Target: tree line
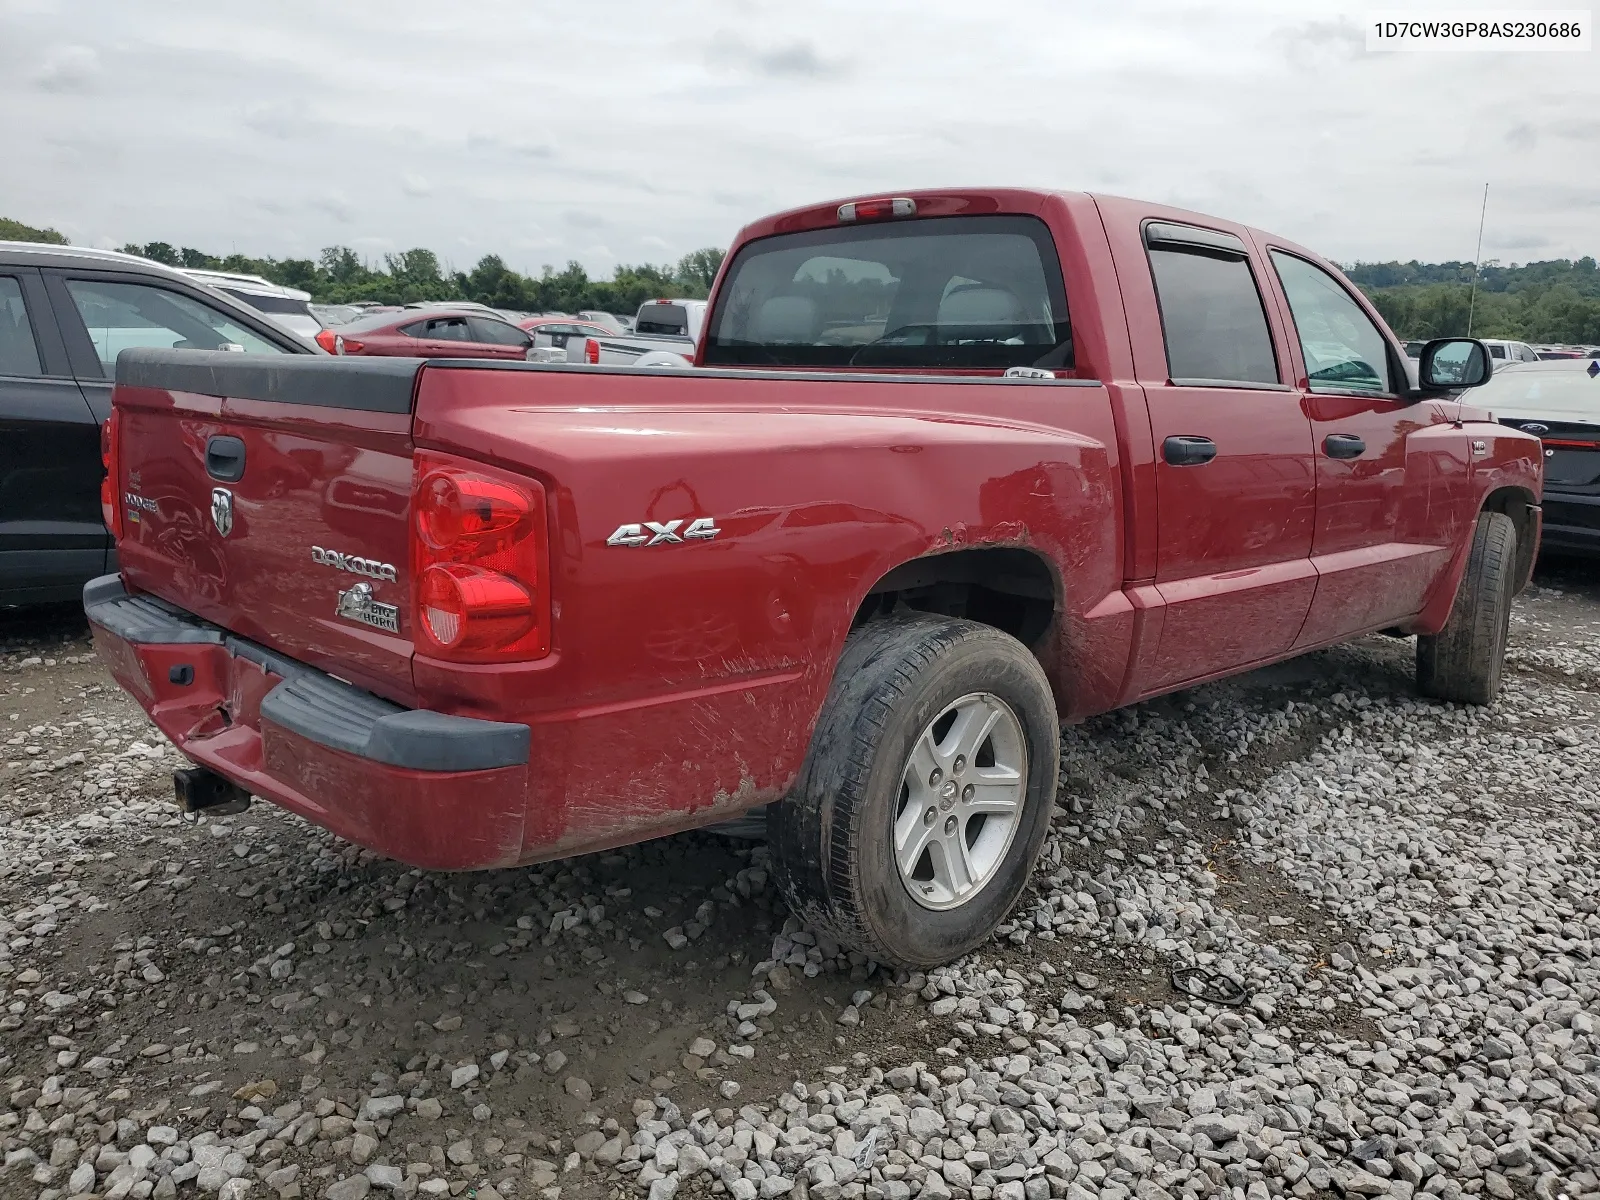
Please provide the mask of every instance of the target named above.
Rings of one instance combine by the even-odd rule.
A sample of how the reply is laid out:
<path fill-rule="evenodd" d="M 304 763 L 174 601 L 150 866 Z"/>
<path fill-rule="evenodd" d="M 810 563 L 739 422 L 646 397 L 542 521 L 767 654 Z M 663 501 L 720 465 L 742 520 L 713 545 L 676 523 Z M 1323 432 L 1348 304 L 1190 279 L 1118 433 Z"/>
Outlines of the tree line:
<path fill-rule="evenodd" d="M 387 304 L 443 300 L 471 300 L 497 308 L 527 312 L 597 310 L 630 314 L 648 300 L 665 297 L 705 298 L 724 254 L 719 248 L 705 248 L 686 255 L 675 264 L 618 265 L 611 280 L 591 279 L 582 265 L 572 260 L 560 271 L 547 264 L 538 276 L 527 276 L 508 267 L 499 255 L 484 255 L 470 271 L 449 271 L 431 249 L 416 248 L 368 261 L 346 246 L 326 247 L 316 259 L 254 258 L 238 254 L 215 256 L 196 249 L 156 242 L 124 246 L 123 251 L 175 267 L 229 271 L 258 275 L 277 283 L 309 292 L 318 303 L 369 301 Z"/>
<path fill-rule="evenodd" d="M 700 249 L 671 264 L 619 265 L 611 280 L 592 280 L 579 262 L 569 262 L 561 271 L 547 265 L 536 277 L 515 272 L 497 255 L 484 255 L 469 272 L 448 270 L 432 250 L 418 248 L 368 261 L 348 247 L 328 247 L 315 259 L 256 258 L 235 254 L 220 257 L 193 248 L 154 242 L 125 245 L 124 251 L 170 265 L 248 273 L 309 292 L 320 303 L 371 301 L 393 304 L 422 300 L 473 300 L 496 307 L 529 312 L 592 309 L 627 313 L 645 301 L 668 295 L 704 298 L 724 255 L 719 248 Z M 1493 260 L 1480 268 L 1474 298 L 1472 262 L 1357 262 L 1344 270 L 1372 300 L 1396 334 L 1406 339 L 1464 335 L 1470 330 L 1474 335 L 1540 342 L 1600 344 L 1600 271 L 1593 256 L 1505 266 Z M 0 239 L 67 243 L 61 233 L 0 218 Z"/>
<path fill-rule="evenodd" d="M 326 247 L 316 259 L 260 258 L 237 254 L 218 256 L 190 247 L 151 242 L 123 245 L 122 251 L 173 267 L 227 271 L 261 276 L 275 283 L 307 291 L 320 304 L 365 301 L 392 304 L 431 300 L 472 300 L 494 307 L 526 312 L 596 310 L 632 314 L 643 302 L 662 297 L 705 298 L 725 252 L 711 247 L 693 251 L 674 264 L 619 265 L 610 280 L 591 279 L 581 264 L 571 260 L 560 272 L 547 264 L 536 277 L 511 270 L 499 255 L 484 255 L 469 272 L 448 270 L 433 251 L 420 247 L 368 261 L 347 246 Z M 0 217 L 0 240 L 69 244 L 61 233 Z"/>
<path fill-rule="evenodd" d="M 1413 262 L 1358 263 L 1345 269 L 1347 274 L 1370 298 L 1396 334 L 1407 339 L 1466 335 L 1469 331 L 1476 336 L 1514 339 L 1537 343 L 1600 344 L 1600 269 L 1592 255 L 1573 260 L 1564 259 L 1507 266 L 1492 261 L 1481 266 L 1474 295 L 1472 262 L 1429 264 Z"/>

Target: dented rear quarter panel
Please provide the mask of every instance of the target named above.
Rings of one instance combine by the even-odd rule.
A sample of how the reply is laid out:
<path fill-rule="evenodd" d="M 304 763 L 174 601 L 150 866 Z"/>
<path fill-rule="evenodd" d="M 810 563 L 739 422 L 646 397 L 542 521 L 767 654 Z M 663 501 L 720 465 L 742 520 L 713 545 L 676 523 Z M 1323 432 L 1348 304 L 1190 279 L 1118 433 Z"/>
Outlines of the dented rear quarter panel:
<path fill-rule="evenodd" d="M 1110 400 L 1104 387 L 1003 382 L 846 381 L 720 376 L 714 372 L 640 378 L 581 372 L 428 367 L 419 386 L 413 435 L 418 446 L 464 454 L 538 478 L 549 492 L 554 651 L 536 664 L 473 669 L 415 658 L 414 679 L 422 703 L 448 711 L 530 723 L 533 737 L 525 858 L 552 857 L 709 822 L 785 795 L 796 776 L 853 617 L 872 585 L 892 568 L 922 556 L 976 546 L 1026 547 L 1049 563 L 1060 587 L 1058 620 L 1039 656 L 1056 681 L 1060 706 L 1108 707 L 1111 701 L 1067 685 L 1077 661 L 1125 662 L 1130 616 L 1121 597 L 1122 503 Z M 722 530 L 714 540 L 642 547 L 609 547 L 605 539 L 622 524 L 709 518 Z M 648 388 L 649 404 L 625 402 Z"/>

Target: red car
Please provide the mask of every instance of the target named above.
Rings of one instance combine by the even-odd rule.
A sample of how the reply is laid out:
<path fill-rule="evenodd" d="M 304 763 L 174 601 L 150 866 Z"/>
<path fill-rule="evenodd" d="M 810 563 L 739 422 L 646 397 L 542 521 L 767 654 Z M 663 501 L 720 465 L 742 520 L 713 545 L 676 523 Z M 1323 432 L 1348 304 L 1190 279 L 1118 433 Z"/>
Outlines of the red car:
<path fill-rule="evenodd" d="M 1485 704 L 1499 689 L 1511 600 L 1527 583 L 1540 534 L 1540 440 L 1496 422 L 1464 393 L 1493 372 L 1482 341 L 1430 340 L 1413 368 L 1371 304 L 1326 260 L 1281 238 L 1225 220 L 1122 198 L 1016 189 L 924 192 L 815 205 L 756 222 L 739 234 L 715 284 L 693 371 L 427 360 L 366 361 L 134 348 L 119 356 L 103 498 L 121 569 L 88 585 L 84 602 L 102 661 L 194 765 L 176 780 L 185 810 L 237 811 L 257 795 L 387 856 L 428 869 L 500 868 L 602 849 L 725 820 L 766 805 L 775 880 L 800 918 L 880 963 L 922 967 L 954 958 L 986 939 L 1022 893 L 1049 830 L 1058 781 L 1059 725 L 1381 630 L 1416 637 L 1416 690 L 1441 700 Z"/>
<path fill-rule="evenodd" d="M 433 358 L 481 358 L 525 360 L 534 344 L 532 336 L 508 322 L 479 312 L 408 309 L 362 317 L 343 325 L 322 330 L 314 339 L 331 354 Z"/>

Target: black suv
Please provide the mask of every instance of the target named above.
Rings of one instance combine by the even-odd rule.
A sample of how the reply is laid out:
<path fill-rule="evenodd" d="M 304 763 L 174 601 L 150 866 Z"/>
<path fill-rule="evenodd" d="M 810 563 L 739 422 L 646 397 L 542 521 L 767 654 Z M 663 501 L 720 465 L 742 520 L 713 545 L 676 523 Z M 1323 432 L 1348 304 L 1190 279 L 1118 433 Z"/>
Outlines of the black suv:
<path fill-rule="evenodd" d="M 116 355 L 131 346 L 242 350 L 255 353 L 320 353 L 315 347 L 276 326 L 256 312 L 174 270 L 129 255 L 69 247 L 0 241 L 0 606 L 75 599 L 88 579 L 115 570 L 115 554 L 101 517 L 99 425 L 109 416 Z"/>

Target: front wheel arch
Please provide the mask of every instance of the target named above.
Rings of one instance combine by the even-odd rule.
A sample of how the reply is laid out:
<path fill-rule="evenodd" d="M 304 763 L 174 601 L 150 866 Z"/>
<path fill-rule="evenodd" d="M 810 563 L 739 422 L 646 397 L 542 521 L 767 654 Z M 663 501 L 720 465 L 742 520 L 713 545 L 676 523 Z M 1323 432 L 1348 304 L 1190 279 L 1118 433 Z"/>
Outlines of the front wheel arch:
<path fill-rule="evenodd" d="M 1485 497 L 1480 511 L 1505 513 L 1514 522 L 1517 535 L 1517 557 L 1513 577 L 1513 595 L 1520 594 L 1529 585 L 1538 550 L 1538 533 L 1540 509 L 1536 498 L 1530 490 L 1516 486 L 1506 486 L 1495 490 Z"/>

